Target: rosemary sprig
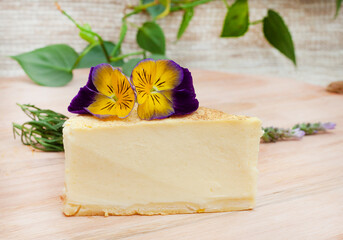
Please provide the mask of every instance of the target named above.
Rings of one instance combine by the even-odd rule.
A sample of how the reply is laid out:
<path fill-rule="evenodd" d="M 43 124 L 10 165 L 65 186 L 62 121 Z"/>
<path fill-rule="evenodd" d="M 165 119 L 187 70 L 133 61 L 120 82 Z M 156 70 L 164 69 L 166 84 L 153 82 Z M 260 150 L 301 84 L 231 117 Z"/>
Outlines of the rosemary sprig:
<path fill-rule="evenodd" d="M 33 105 L 27 104 L 17 104 L 22 110 L 31 120 L 22 124 L 13 123 L 13 128 L 14 138 L 16 135 L 20 136 L 21 140 L 24 145 L 29 145 L 36 149 L 49 152 L 55 152 L 64 151 L 63 144 L 63 136 L 62 131 L 64 122 L 69 118 L 64 115 L 47 109 L 41 109 Z"/>

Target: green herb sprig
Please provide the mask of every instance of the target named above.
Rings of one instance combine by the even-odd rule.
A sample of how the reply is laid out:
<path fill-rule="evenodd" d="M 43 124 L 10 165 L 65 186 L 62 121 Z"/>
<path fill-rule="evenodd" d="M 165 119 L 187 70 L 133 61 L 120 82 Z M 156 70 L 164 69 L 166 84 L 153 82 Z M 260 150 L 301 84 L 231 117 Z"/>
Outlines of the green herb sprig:
<path fill-rule="evenodd" d="M 334 129 L 336 125 L 335 123 L 330 122 L 322 123 L 318 122 L 316 123 L 303 123 L 294 125 L 291 129 L 287 129 L 274 127 L 269 127 L 263 128 L 264 132 L 263 136 L 261 137 L 261 141 L 267 143 L 285 140 L 296 139 L 300 139 L 304 136 L 307 135 L 311 135 L 323 132 Z"/>
<path fill-rule="evenodd" d="M 22 124 L 13 123 L 13 130 L 14 136 L 20 136 L 21 140 L 24 145 L 29 145 L 34 148 L 40 150 L 48 152 L 55 152 L 64 151 L 63 144 L 63 136 L 62 131 L 64 122 L 69 118 L 64 115 L 50 110 L 45 109 L 41 109 L 33 105 L 27 104 L 17 104 L 22 110 L 31 120 Z"/>
<path fill-rule="evenodd" d="M 48 152 L 60 152 L 64 151 L 63 142 L 63 126 L 68 117 L 62 114 L 46 109 L 41 109 L 33 105 L 27 104 L 16 104 L 22 109 L 25 114 L 31 118 L 31 120 L 20 125 L 20 124 L 13 123 L 13 129 L 14 137 L 17 135 L 21 137 L 21 140 L 24 145 L 32 146 L 33 148 Z M 323 123 L 303 123 L 294 125 L 292 129 L 285 129 L 273 127 L 269 127 L 263 128 L 264 133 L 261 138 L 261 142 L 267 143 L 285 140 L 300 139 L 305 135 L 311 135 L 327 131 L 335 128 L 336 124 L 331 122 Z"/>
<path fill-rule="evenodd" d="M 181 38 L 188 27 L 194 15 L 195 8 L 201 5 L 206 4 L 215 0 L 142 0 L 136 5 L 129 5 L 124 9 L 128 10 L 121 19 L 122 24 L 117 42 L 106 41 L 86 23 L 82 24 L 79 23 L 56 3 L 57 9 L 73 23 L 78 28 L 80 37 L 88 43 L 88 44 L 81 53 L 77 53 L 71 46 L 64 44 L 59 44 L 51 45 L 11 57 L 18 62 L 29 77 L 35 82 L 40 85 L 57 87 L 62 86 L 70 82 L 73 76 L 72 71 L 77 68 L 88 68 L 106 62 L 118 67 L 122 68 L 124 73 L 129 76 L 134 66 L 141 60 L 148 57 L 155 59 L 166 59 L 166 42 L 164 32 L 158 23 L 159 19 L 167 17 L 170 13 L 179 11 L 184 13 L 176 37 L 177 41 Z M 264 18 L 253 21 L 250 21 L 248 0 L 235 0 L 230 6 L 227 0 L 222 0 L 227 12 L 220 37 L 225 38 L 233 38 L 242 37 L 253 25 L 262 24 L 264 37 L 272 46 L 289 59 L 296 65 L 296 59 L 295 50 L 291 34 L 286 24 L 280 15 L 274 10 L 268 9 L 267 14 Z M 136 34 L 136 41 L 141 50 L 127 53 L 121 53 L 121 46 L 125 39 L 129 27 L 137 29 Z M 151 19 L 139 26 L 129 21 L 131 16 L 148 12 Z"/>

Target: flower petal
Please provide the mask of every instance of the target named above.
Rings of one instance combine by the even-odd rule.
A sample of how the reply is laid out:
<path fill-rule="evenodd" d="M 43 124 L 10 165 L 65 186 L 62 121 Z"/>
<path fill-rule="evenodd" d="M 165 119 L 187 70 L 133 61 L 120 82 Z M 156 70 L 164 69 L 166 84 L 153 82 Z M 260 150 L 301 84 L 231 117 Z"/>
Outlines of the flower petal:
<path fill-rule="evenodd" d="M 81 114 L 88 114 L 88 111 L 84 108 L 86 108 L 93 103 L 97 94 L 96 92 L 90 89 L 86 86 L 85 86 L 81 88 L 80 89 L 78 93 L 72 100 L 69 106 L 68 107 L 68 111 L 72 113 Z"/>
<path fill-rule="evenodd" d="M 123 118 L 129 115 L 133 108 L 135 103 L 136 97 L 135 93 L 131 84 L 125 75 L 121 75 L 124 77 L 118 79 L 117 83 L 114 88 L 116 99 L 117 97 L 117 106 L 116 104 L 117 113 L 118 117 Z"/>
<path fill-rule="evenodd" d="M 305 136 L 305 132 L 300 129 L 301 128 L 295 128 L 297 129 L 292 129 L 291 132 L 291 136 L 295 138 L 300 139 L 304 136 Z"/>
<path fill-rule="evenodd" d="M 141 119 L 145 120 L 160 119 L 168 117 L 174 113 L 174 110 L 172 106 L 172 102 L 166 97 L 161 93 L 156 92 L 149 95 L 144 103 L 140 105 L 138 105 L 138 110 L 137 108 L 138 115 Z"/>
<path fill-rule="evenodd" d="M 154 60 L 150 59 L 146 59 L 141 61 L 140 61 L 133 70 L 131 76 L 131 78 L 132 82 L 136 89 L 137 95 L 137 100 L 138 104 L 141 104 L 145 102 L 153 86 L 153 79 L 155 78 L 156 68 L 156 64 Z"/>
<path fill-rule="evenodd" d="M 336 124 L 332 122 L 328 122 L 321 124 L 322 128 L 324 128 L 324 130 L 330 130 L 335 128 L 336 126 Z"/>
<path fill-rule="evenodd" d="M 95 100 L 87 109 L 89 112 L 97 117 L 101 117 L 116 116 L 123 118 L 129 115 L 132 110 L 133 109 L 128 106 L 123 104 L 118 101 L 117 102 L 113 99 L 101 94 L 97 94 L 95 97 Z"/>
<path fill-rule="evenodd" d="M 86 86 L 90 89 L 96 92 L 98 92 L 98 91 L 94 85 L 92 79 L 92 77 L 93 71 L 95 67 L 91 67 L 88 79 Z"/>
<path fill-rule="evenodd" d="M 178 64 L 171 60 L 157 60 L 156 63 L 156 72 L 153 84 L 154 87 L 159 91 L 171 90 L 178 86 L 182 82 L 183 76 L 183 71 L 181 67 Z"/>
<path fill-rule="evenodd" d="M 114 86 L 118 86 L 118 80 L 124 78 L 126 79 L 126 77 L 119 69 L 115 69 L 109 64 L 107 64 L 103 63 L 105 64 L 100 64 L 95 67 L 94 68 L 92 72 L 92 82 L 97 90 L 99 92 L 106 96 L 111 97 L 113 97 L 115 94 Z"/>
<path fill-rule="evenodd" d="M 179 86 L 173 91 L 173 106 L 175 111 L 175 115 L 182 115 L 191 113 L 197 110 L 199 106 L 199 102 L 196 98 L 195 90 L 194 89 L 192 76 L 190 72 L 187 68 L 183 68 L 183 80 Z"/>

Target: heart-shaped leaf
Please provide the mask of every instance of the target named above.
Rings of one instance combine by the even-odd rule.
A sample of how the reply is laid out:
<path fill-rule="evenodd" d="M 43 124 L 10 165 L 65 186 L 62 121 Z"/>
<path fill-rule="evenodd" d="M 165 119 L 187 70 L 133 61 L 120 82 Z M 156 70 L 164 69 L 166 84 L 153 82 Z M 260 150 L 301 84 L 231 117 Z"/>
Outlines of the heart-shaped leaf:
<path fill-rule="evenodd" d="M 72 72 L 72 68 L 78 56 L 74 49 L 67 45 L 63 44 L 58 44 L 54 45 L 50 45 L 43 48 L 37 49 L 33 51 L 21 54 L 16 56 L 11 57 L 18 62 L 31 80 L 40 85 L 47 86 L 56 87 L 65 85 L 71 81 L 73 75 Z"/>
<path fill-rule="evenodd" d="M 145 22 L 142 27 L 140 27 L 137 33 L 136 37 L 138 45 L 143 49 L 148 51 L 152 53 L 163 54 L 165 53 L 165 37 L 163 31 L 159 25 L 157 23 L 153 22 Z"/>
<path fill-rule="evenodd" d="M 107 62 L 107 60 L 102 49 L 100 45 L 96 45 L 98 46 L 93 47 L 80 61 L 76 68 L 89 68 L 97 65 L 103 63 Z M 115 44 L 111 42 L 105 41 L 104 44 L 105 48 L 109 54 L 110 53 L 111 53 L 115 46 Z M 120 60 L 115 62 L 111 62 L 112 67 L 113 66 L 122 66 L 124 62 L 122 61 L 124 60 Z M 120 49 L 118 49 L 117 54 L 116 52 L 114 56 L 118 56 L 120 52 Z"/>
<path fill-rule="evenodd" d="M 225 18 L 221 35 L 221 37 L 238 37 L 244 35 L 247 31 L 249 27 L 249 14 L 248 1 L 246 0 L 236 0 L 228 10 Z"/>
<path fill-rule="evenodd" d="M 294 46 L 292 38 L 287 26 L 280 15 L 276 12 L 270 9 L 269 8 L 268 14 L 263 20 L 263 32 L 265 37 L 269 43 L 288 58 L 296 65 L 296 58 Z"/>

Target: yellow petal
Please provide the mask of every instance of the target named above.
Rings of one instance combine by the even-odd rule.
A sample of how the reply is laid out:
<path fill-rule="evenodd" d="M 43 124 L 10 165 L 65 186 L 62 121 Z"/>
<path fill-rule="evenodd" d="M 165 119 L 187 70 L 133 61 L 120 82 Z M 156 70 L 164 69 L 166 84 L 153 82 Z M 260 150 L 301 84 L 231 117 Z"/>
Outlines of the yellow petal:
<path fill-rule="evenodd" d="M 119 83 L 117 82 L 124 79 L 127 80 L 126 76 L 119 70 L 118 69 L 114 69 L 111 65 L 107 64 L 100 64 L 94 68 L 92 75 L 92 80 L 94 85 L 99 92 L 106 96 L 111 97 L 115 96 L 118 93 L 114 91 L 117 89 L 115 88 Z"/>
<path fill-rule="evenodd" d="M 117 101 L 104 95 L 100 94 L 99 94 L 95 97 L 95 101 L 89 106 L 88 106 L 87 110 L 91 113 L 95 115 L 102 116 L 117 116 L 120 118 L 124 118 L 128 116 L 132 110 L 134 106 L 135 101 L 135 97 L 133 93 L 131 94 L 133 95 L 128 95 L 124 98 L 120 99 Z M 130 89 L 133 91 L 131 87 Z"/>
<path fill-rule="evenodd" d="M 171 101 L 161 93 L 152 93 L 148 95 L 147 99 L 143 104 L 139 105 L 138 106 L 138 110 L 137 108 L 138 115 L 141 119 L 148 120 L 159 118 L 164 118 L 169 116 L 173 114 L 174 112 L 173 106 Z"/>
<path fill-rule="evenodd" d="M 158 91 L 172 90 L 180 84 L 182 80 L 182 68 L 174 62 L 169 60 L 157 60 L 156 63 L 156 72 L 154 80 L 153 85 Z"/>
<path fill-rule="evenodd" d="M 117 115 L 116 105 L 116 101 L 113 99 L 101 94 L 97 94 L 95 98 L 95 101 L 87 108 L 89 112 L 90 112 L 95 115 Z"/>
<path fill-rule="evenodd" d="M 141 104 L 145 102 L 153 87 L 153 83 L 155 78 L 156 66 L 156 65 L 155 61 L 151 60 L 145 60 L 147 61 L 142 61 L 133 69 L 132 74 L 132 81 L 135 87 L 136 87 L 137 95 L 137 100 L 138 104 Z"/>
<path fill-rule="evenodd" d="M 127 116 L 133 108 L 135 103 L 135 94 L 133 89 L 130 84 L 128 79 L 123 74 L 123 78 L 118 79 L 117 83 L 114 87 L 115 94 L 117 101 L 116 110 L 117 108 L 117 113 L 118 117 L 122 118 Z M 130 110 L 128 113 L 128 109 Z"/>

